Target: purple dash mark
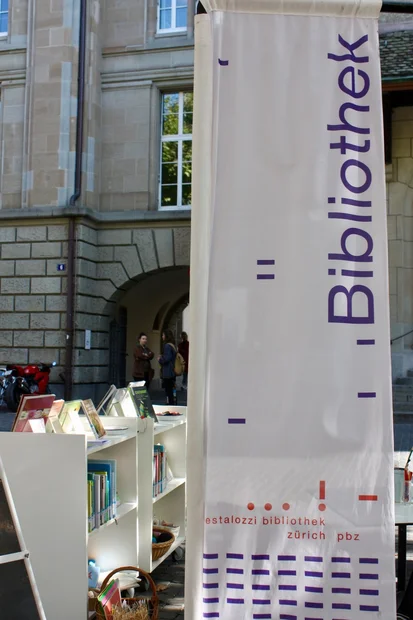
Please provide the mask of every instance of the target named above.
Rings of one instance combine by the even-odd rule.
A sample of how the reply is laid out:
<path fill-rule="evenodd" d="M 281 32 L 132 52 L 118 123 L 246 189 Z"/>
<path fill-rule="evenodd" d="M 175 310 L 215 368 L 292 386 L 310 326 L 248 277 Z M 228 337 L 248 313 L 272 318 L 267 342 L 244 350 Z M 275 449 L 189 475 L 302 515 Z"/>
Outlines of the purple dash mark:
<path fill-rule="evenodd" d="M 334 204 L 336 202 L 336 198 L 334 197 L 328 197 L 328 204 Z"/>
<path fill-rule="evenodd" d="M 218 618 L 220 617 L 218 612 L 205 612 L 207 613 L 203 613 L 203 617 L 206 618 Z"/>
<path fill-rule="evenodd" d="M 229 65 L 229 61 L 227 60 L 223 60 L 219 58 L 218 57 L 218 62 L 220 66 L 227 66 Z"/>
<path fill-rule="evenodd" d="M 279 604 L 285 606 L 297 606 L 297 601 L 293 600 L 279 600 Z"/>
<path fill-rule="evenodd" d="M 244 589 L 244 585 L 243 584 L 231 583 L 227 583 L 226 585 L 228 589 Z"/>
<path fill-rule="evenodd" d="M 357 341 L 357 345 L 375 345 L 375 340 L 373 339 L 358 339 Z"/>
<path fill-rule="evenodd" d="M 305 607 L 307 608 L 322 609 L 323 607 L 323 603 L 315 602 L 305 602 Z"/>
<path fill-rule="evenodd" d="M 323 558 L 318 556 L 305 556 L 305 561 L 310 562 L 316 562 L 321 563 L 323 562 Z"/>
<path fill-rule="evenodd" d="M 252 587 L 253 590 L 268 591 L 270 590 L 270 586 L 269 585 L 265 585 L 253 584 Z"/>
<path fill-rule="evenodd" d="M 275 278 L 275 274 L 257 274 L 257 280 L 274 280 Z"/>
<path fill-rule="evenodd" d="M 379 612 L 379 606 L 361 605 L 360 606 L 360 611 L 375 612 Z"/>
<path fill-rule="evenodd" d="M 244 555 L 243 554 L 227 553 L 226 556 L 227 559 L 237 559 L 242 560 L 244 559 Z"/>
<path fill-rule="evenodd" d="M 252 571 L 252 575 L 270 575 L 270 571 L 265 569 L 253 569 Z M 279 573 L 280 575 L 280 572 Z"/>
<path fill-rule="evenodd" d="M 305 571 L 305 576 L 308 577 L 322 578 L 323 576 L 323 572 L 315 571 Z"/>
<path fill-rule="evenodd" d="M 232 604 L 244 604 L 244 599 L 240 598 L 227 598 L 227 603 Z"/>
<path fill-rule="evenodd" d="M 261 260 L 257 260 L 257 265 L 275 265 L 275 260 L 271 259 L 259 259 Z"/>
<path fill-rule="evenodd" d="M 246 424 L 246 419 L 244 418 L 229 418 L 228 420 L 228 424 Z"/>
<path fill-rule="evenodd" d="M 289 591 L 295 591 L 297 590 L 297 586 L 295 585 L 282 585 L 284 584 L 278 586 L 279 591 L 280 590 Z"/>
<path fill-rule="evenodd" d="M 335 594 L 351 594 L 351 589 L 349 588 L 342 588 L 336 587 L 338 588 L 332 588 L 332 593 Z"/>
<path fill-rule="evenodd" d="M 204 568 L 203 571 L 204 574 L 218 574 L 218 568 Z"/>
<path fill-rule="evenodd" d="M 203 588 L 206 589 L 217 589 L 219 586 L 219 584 L 217 583 L 203 583 Z"/>
<path fill-rule="evenodd" d="M 317 593 L 323 593 L 323 587 L 317 587 L 309 586 L 305 586 L 305 590 L 306 592 Z"/>
<path fill-rule="evenodd" d="M 334 275 L 336 274 L 336 270 L 334 269 L 328 269 L 328 275 Z"/>
<path fill-rule="evenodd" d="M 350 563 L 351 561 L 349 557 L 333 557 L 332 560 L 333 563 Z"/>
<path fill-rule="evenodd" d="M 294 570 L 278 570 L 278 575 L 281 576 L 296 576 L 296 571 Z"/>
<path fill-rule="evenodd" d="M 203 598 L 203 603 L 208 604 L 212 604 L 219 603 L 219 598 Z"/>
<path fill-rule="evenodd" d="M 278 555 L 278 561 L 296 561 L 296 556 L 292 555 Z"/>
<path fill-rule="evenodd" d="M 350 579 L 351 577 L 350 573 L 338 572 L 333 572 L 332 574 L 332 578 L 345 579 Z"/>
<path fill-rule="evenodd" d="M 379 575 L 378 574 L 374 574 L 362 573 L 360 574 L 359 575 L 359 579 L 368 580 L 377 580 L 379 579 Z"/>
<path fill-rule="evenodd" d="M 380 561 L 376 558 L 360 558 L 359 561 L 360 564 L 378 564 L 379 562 Z"/>
<path fill-rule="evenodd" d="M 243 569 L 231 568 L 227 568 L 226 570 L 227 574 L 240 574 L 240 575 L 244 574 L 244 570 Z"/>
<path fill-rule="evenodd" d="M 361 594 L 359 595 L 374 596 L 378 596 L 379 594 L 379 590 L 364 589 L 360 589 L 359 593 Z"/>
<path fill-rule="evenodd" d="M 376 392 L 359 392 L 358 394 L 358 398 L 376 398 Z"/>
<path fill-rule="evenodd" d="M 252 555 L 251 558 L 253 560 L 269 560 L 270 558 L 270 556 L 268 555 Z"/>
<path fill-rule="evenodd" d="M 271 614 L 253 614 L 253 619 L 271 620 L 272 617 Z M 284 616 L 280 616 L 281 619 Z M 294 617 L 295 619 L 296 620 L 296 617 Z"/>
<path fill-rule="evenodd" d="M 269 605 L 271 604 L 271 600 L 269 599 L 253 599 L 252 602 L 255 605 Z"/>
<path fill-rule="evenodd" d="M 333 603 L 332 605 L 332 609 L 349 610 L 351 610 L 351 604 L 345 603 Z"/>
<path fill-rule="evenodd" d="M 280 616 L 280 620 L 297 620 L 297 616 L 288 614 L 281 614 Z"/>
<path fill-rule="evenodd" d="M 218 559 L 218 554 L 203 554 L 203 558 L 207 560 Z"/>

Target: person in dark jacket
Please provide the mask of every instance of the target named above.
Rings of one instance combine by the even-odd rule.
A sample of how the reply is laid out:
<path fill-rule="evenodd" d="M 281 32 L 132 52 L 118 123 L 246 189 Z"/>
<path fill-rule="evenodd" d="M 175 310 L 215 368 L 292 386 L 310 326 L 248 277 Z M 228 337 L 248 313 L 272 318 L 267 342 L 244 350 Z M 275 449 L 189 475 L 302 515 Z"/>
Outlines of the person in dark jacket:
<path fill-rule="evenodd" d="M 162 339 L 164 343 L 163 354 L 157 358 L 161 367 L 162 385 L 165 391 L 168 405 L 176 405 L 176 389 L 175 385 L 176 379 L 175 370 L 175 361 L 177 352 L 174 343 L 174 336 L 172 330 L 166 329 L 162 334 Z"/>
<path fill-rule="evenodd" d="M 153 375 L 153 370 L 151 366 L 151 361 L 155 355 L 147 346 L 148 339 L 146 334 L 142 332 L 139 336 L 137 348 L 136 346 L 134 353 L 135 363 L 134 361 L 133 375 L 134 381 L 145 381 L 147 390 L 149 390 L 150 385 Z"/>
<path fill-rule="evenodd" d="M 187 389 L 188 381 L 189 357 L 189 347 L 188 334 L 184 330 L 181 334 L 181 341 L 178 345 L 178 351 L 182 356 L 185 362 L 185 369 L 182 376 L 182 389 L 185 390 Z"/>

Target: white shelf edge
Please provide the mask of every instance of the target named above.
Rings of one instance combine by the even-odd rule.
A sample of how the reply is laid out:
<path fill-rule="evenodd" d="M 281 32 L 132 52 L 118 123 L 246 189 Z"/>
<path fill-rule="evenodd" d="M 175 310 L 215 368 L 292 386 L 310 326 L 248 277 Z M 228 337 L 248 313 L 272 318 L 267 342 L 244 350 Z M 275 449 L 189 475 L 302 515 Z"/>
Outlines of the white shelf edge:
<path fill-rule="evenodd" d="M 111 525 L 115 523 L 128 514 L 137 508 L 137 503 L 125 503 L 120 505 L 117 509 L 118 513 L 116 517 L 108 521 L 97 528 L 88 533 L 88 537 L 95 536 L 102 530 Z"/>
<path fill-rule="evenodd" d="M 131 439 L 135 438 L 137 432 L 133 431 L 126 434 L 118 436 L 106 436 L 109 438 L 104 443 L 100 443 L 92 444 L 87 448 L 87 456 L 124 442 Z"/>
<path fill-rule="evenodd" d="M 186 480 L 185 478 L 173 478 L 167 485 L 166 490 L 154 497 L 152 501 L 153 503 L 154 504 L 184 484 L 185 484 Z"/>
<path fill-rule="evenodd" d="M 154 570 L 166 559 L 180 546 L 185 542 L 185 537 L 183 536 L 179 536 L 181 537 L 178 537 L 170 548 L 167 553 L 157 560 L 156 561 L 152 561 L 152 571 Z"/>
<path fill-rule="evenodd" d="M 154 428 L 154 434 L 155 436 L 163 433 L 183 425 L 186 424 L 186 418 L 183 418 L 185 419 L 164 421 L 159 420 L 159 424 L 155 427 Z M 162 418 L 162 416 L 159 417 Z"/>

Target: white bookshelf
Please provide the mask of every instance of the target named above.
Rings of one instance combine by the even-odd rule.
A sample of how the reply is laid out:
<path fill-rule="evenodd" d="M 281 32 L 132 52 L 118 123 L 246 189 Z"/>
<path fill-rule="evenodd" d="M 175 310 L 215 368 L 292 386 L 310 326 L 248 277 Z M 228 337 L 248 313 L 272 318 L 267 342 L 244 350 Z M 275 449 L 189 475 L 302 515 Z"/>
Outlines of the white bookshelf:
<path fill-rule="evenodd" d="M 30 555 L 33 572 L 47 619 L 71 620 L 75 618 L 82 620 L 87 617 L 87 562 L 86 479 L 86 438 L 81 435 L 61 435 L 22 433 L 0 433 L 0 451 L 27 549 Z"/>
<path fill-rule="evenodd" d="M 87 605 L 87 560 L 93 558 L 101 569 L 101 581 L 112 569 L 125 565 L 136 566 L 151 572 L 185 540 L 186 487 L 186 415 L 177 420 L 173 418 L 163 421 L 155 428 L 152 420 L 124 417 L 101 417 L 105 427 L 127 427 L 127 430 L 109 434 L 106 442 L 88 447 L 86 435 L 18 433 L 0 433 L 0 451 L 35 578 L 46 616 L 49 620 L 82 620 L 88 618 Z M 113 459 L 117 461 L 117 491 L 120 501 L 116 517 L 88 534 L 87 521 L 87 461 Z M 152 525 L 154 516 L 180 526 L 180 535 L 168 554 L 152 563 Z M 165 445 L 169 466 L 175 476 L 161 495 L 152 498 L 153 450 L 155 442 Z M 137 583 L 134 575 L 123 574 L 120 587 L 129 588 Z M 157 411 L 167 408 L 155 407 Z"/>
<path fill-rule="evenodd" d="M 160 424 L 155 426 L 151 419 L 140 420 L 138 438 L 138 477 L 139 499 L 138 519 L 139 539 L 139 557 L 140 567 L 147 572 L 151 572 L 180 546 L 185 541 L 186 521 L 186 407 L 174 407 L 173 410 L 183 414 L 181 418 L 163 418 L 159 416 Z M 155 516 L 180 527 L 179 536 L 168 552 L 160 560 L 152 561 L 152 530 L 153 520 Z M 158 443 L 164 445 L 166 450 L 168 464 L 174 476 L 163 492 L 153 499 L 153 446 Z M 168 410 L 168 407 L 154 406 L 156 413 Z"/>

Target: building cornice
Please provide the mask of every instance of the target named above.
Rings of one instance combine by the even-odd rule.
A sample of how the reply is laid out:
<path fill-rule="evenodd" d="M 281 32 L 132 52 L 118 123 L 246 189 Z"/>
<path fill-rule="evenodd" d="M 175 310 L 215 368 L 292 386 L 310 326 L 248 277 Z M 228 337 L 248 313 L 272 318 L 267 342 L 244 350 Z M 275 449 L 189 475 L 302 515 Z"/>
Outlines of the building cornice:
<path fill-rule="evenodd" d="M 46 207 L 36 207 L 25 209 L 14 209 L 0 210 L 0 219 L 4 225 L 9 220 L 11 224 L 17 220 L 49 219 L 47 220 L 65 219 L 72 217 L 85 219 L 100 224 L 153 223 L 176 224 L 179 222 L 189 223 L 191 219 L 191 210 L 145 211 L 137 211 L 99 212 L 82 206 L 76 207 Z"/>

